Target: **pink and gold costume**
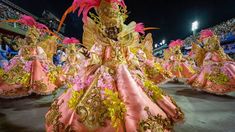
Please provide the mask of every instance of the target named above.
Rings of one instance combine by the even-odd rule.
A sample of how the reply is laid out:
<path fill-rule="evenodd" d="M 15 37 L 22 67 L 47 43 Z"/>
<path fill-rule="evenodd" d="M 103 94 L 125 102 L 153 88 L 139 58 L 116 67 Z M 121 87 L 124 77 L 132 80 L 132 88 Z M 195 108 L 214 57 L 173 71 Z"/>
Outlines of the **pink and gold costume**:
<path fill-rule="evenodd" d="M 55 81 L 56 81 L 56 77 L 54 65 L 47 58 L 47 56 L 43 49 L 38 45 L 38 39 L 41 33 L 39 29 L 38 30 L 34 24 L 33 27 L 29 27 L 29 29 L 27 32 L 26 37 L 25 39 L 21 41 L 22 45 L 18 55 L 17 55 L 10 60 L 9 63 L 4 64 L 4 68 L 0 70 L 0 97 L 3 98 L 16 98 L 26 96 L 31 94 L 32 93 L 40 94 L 43 95 L 52 93 L 56 88 Z"/>
<path fill-rule="evenodd" d="M 95 3 L 86 3 L 88 0 L 84 0 L 80 1 L 74 1 L 72 8 L 78 7 L 86 13 L 86 8 L 95 7 L 98 16 L 91 14 L 93 19 L 84 17 L 84 26 L 83 43 L 90 51 L 89 65 L 82 69 L 84 74 L 79 74 L 71 88 L 70 88 L 55 101 L 46 115 L 46 131 L 50 132 L 53 131 L 77 131 L 86 132 L 90 131 L 103 132 L 112 132 L 117 131 L 121 132 L 146 131 L 150 131 L 154 132 L 159 131 L 170 131 L 174 123 L 183 119 L 183 114 L 171 98 L 155 85 L 134 66 L 133 66 L 135 62 L 129 61 L 130 55 L 129 48 L 139 42 L 139 34 L 135 30 L 136 23 L 132 22 L 128 25 L 123 24 L 126 17 L 126 7 L 123 1 L 114 1 L 100 0 L 92 1 Z"/>
<path fill-rule="evenodd" d="M 183 41 L 181 40 L 175 40 L 177 41 L 172 41 L 169 45 L 169 49 L 168 49 L 164 51 L 165 57 L 165 61 L 164 68 L 168 71 L 170 71 L 173 75 L 174 76 L 178 79 L 186 79 L 191 77 L 195 72 L 192 66 L 187 61 L 183 56 L 180 49 L 183 44 Z"/>
<path fill-rule="evenodd" d="M 188 83 L 193 86 L 193 88 L 211 93 L 218 94 L 225 94 L 229 92 L 235 91 L 235 63 L 231 58 L 226 55 L 220 45 L 219 39 L 217 37 L 211 30 L 203 30 L 201 33 L 200 40 L 204 42 L 204 46 L 203 48 L 197 47 L 199 49 L 194 49 L 197 54 L 198 58 L 197 63 L 201 64 L 200 69 L 200 71 L 193 76 L 188 80 Z"/>

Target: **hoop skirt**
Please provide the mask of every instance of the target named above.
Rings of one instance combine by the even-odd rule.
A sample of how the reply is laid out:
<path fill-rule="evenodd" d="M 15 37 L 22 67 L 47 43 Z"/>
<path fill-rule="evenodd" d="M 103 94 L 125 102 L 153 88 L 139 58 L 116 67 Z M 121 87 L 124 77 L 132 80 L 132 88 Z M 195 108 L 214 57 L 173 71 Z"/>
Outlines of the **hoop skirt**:
<path fill-rule="evenodd" d="M 170 56 L 170 60 L 165 62 L 165 64 L 163 65 L 166 70 L 171 72 L 173 75 L 174 76 L 179 79 L 185 79 L 189 78 L 193 76 L 195 72 L 192 66 L 188 63 L 187 62 L 186 60 L 180 59 L 176 59 L 176 58 L 172 56 L 171 58 Z"/>
<path fill-rule="evenodd" d="M 188 81 L 189 84 L 192 85 L 193 88 L 211 93 L 218 94 L 225 94 L 229 92 L 235 91 L 235 62 L 233 61 L 228 61 L 221 58 L 218 53 L 214 53 L 208 52 L 210 53 L 207 53 L 203 63 L 203 65 L 198 73 L 191 77 Z"/>
<path fill-rule="evenodd" d="M 26 96 L 31 94 L 32 93 L 41 94 L 39 95 L 44 95 L 52 93 L 56 88 L 56 77 L 58 73 L 59 73 L 57 68 L 46 59 L 44 51 L 40 47 L 34 48 L 30 47 L 26 47 L 21 49 L 19 55 L 18 55 L 14 57 L 6 64 L 5 65 L 3 69 L 1 69 L 0 86 L 0 97 L 3 98 L 16 98 Z"/>
<path fill-rule="evenodd" d="M 173 74 L 170 72 L 164 69 L 162 65 L 160 63 L 156 62 L 155 61 L 153 65 L 146 65 L 145 70 L 145 72 L 149 79 L 153 81 L 157 84 L 160 85 L 158 84 L 163 84 L 168 81 L 172 78 L 173 78 Z"/>
<path fill-rule="evenodd" d="M 149 80 L 144 76 L 140 75 L 138 69 L 134 70 L 125 62 L 125 58 L 123 55 L 114 55 L 114 56 L 99 62 L 95 59 L 95 63 L 91 60 L 89 65 L 81 70 L 80 71 L 79 77 L 74 78 L 73 85 L 67 91 L 54 101 L 46 116 L 46 131 L 50 132 L 55 131 L 59 132 L 66 131 L 79 131 L 86 132 L 90 131 L 103 132 L 125 131 L 129 132 L 138 131 L 167 131 L 171 130 L 174 123 L 183 119 L 183 113 L 171 98 Z M 102 58 L 104 49 L 103 51 L 102 48 L 94 53 L 99 53 L 96 57 L 91 58 Z M 110 54 L 119 53 L 117 52 L 107 53 Z M 114 50 L 119 48 L 112 48 L 108 48 Z M 114 57 L 115 56 L 119 56 L 118 59 Z"/>

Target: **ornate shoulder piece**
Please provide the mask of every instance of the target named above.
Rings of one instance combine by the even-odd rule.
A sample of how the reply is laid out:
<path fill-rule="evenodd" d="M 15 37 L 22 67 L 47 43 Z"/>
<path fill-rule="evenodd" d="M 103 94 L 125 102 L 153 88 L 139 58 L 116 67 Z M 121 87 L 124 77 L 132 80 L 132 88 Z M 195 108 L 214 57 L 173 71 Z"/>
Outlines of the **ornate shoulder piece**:
<path fill-rule="evenodd" d="M 144 46 L 143 50 L 145 53 L 147 57 L 148 58 L 152 58 L 153 57 L 152 53 L 153 47 L 152 48 L 153 41 L 151 32 L 150 34 L 149 32 L 141 43 L 142 46 Z"/>
<path fill-rule="evenodd" d="M 118 38 L 121 38 L 131 33 L 135 32 L 136 22 L 133 21 L 127 25 L 123 25 L 123 27 L 122 31 L 118 34 Z"/>
<path fill-rule="evenodd" d="M 203 63 L 203 61 L 205 57 L 206 51 L 195 43 L 192 43 L 192 51 L 195 55 L 195 60 L 198 66 L 201 66 Z"/>
<path fill-rule="evenodd" d="M 55 54 L 57 46 L 57 41 L 56 37 L 52 36 L 48 36 L 50 37 L 44 39 L 44 40 L 39 43 L 39 47 L 40 47 L 45 51 L 43 52 L 47 53 L 47 57 L 50 59 L 52 59 L 53 55 L 54 54 Z"/>
<path fill-rule="evenodd" d="M 87 21 L 87 23 L 84 23 L 83 30 L 84 28 L 83 37 L 83 44 L 89 51 L 95 42 L 94 37 L 94 35 L 96 30 L 94 29 L 96 29 L 96 25 L 94 21 L 92 19 L 88 18 Z"/>

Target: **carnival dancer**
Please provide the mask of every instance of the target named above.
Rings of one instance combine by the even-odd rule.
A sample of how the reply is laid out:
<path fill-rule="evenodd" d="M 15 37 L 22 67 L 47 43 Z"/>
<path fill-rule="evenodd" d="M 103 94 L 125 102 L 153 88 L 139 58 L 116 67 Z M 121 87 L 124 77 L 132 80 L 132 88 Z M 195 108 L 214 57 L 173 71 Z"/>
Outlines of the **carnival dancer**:
<path fill-rule="evenodd" d="M 72 6 L 67 10 L 65 14 L 74 11 L 78 8 L 80 8 L 79 13 L 83 13 L 84 28 L 83 41 L 83 45 L 87 47 L 90 53 L 90 57 L 88 66 L 82 69 L 84 72 L 69 89 L 56 100 L 53 103 L 46 116 L 46 129 L 48 132 L 55 131 L 79 131 L 86 132 L 90 131 L 103 132 L 125 131 L 129 132 L 138 131 L 150 131 L 154 132 L 159 131 L 170 131 L 172 128 L 174 123 L 183 119 L 183 114 L 180 109 L 174 102 L 171 97 L 166 94 L 145 76 L 141 76 L 131 65 L 127 60 L 129 57 L 129 49 L 130 47 L 139 43 L 139 34 L 135 30 L 136 25 L 135 21 L 125 26 L 124 22 L 127 17 L 126 7 L 123 0 L 122 1 L 110 0 L 96 0 L 92 1 L 88 0 L 75 0 Z M 87 16 L 88 11 L 94 6 L 97 15 L 90 13 L 91 17 Z"/>
<path fill-rule="evenodd" d="M 193 51 L 196 55 L 196 61 L 200 68 L 200 71 L 189 79 L 188 82 L 194 88 L 207 92 L 215 94 L 222 95 L 230 92 L 235 91 L 235 62 L 229 56 L 225 54 L 221 46 L 220 47 L 220 42 L 218 36 L 216 36 L 212 30 L 208 29 L 204 30 L 202 30 L 200 34 L 200 40 L 204 45 L 202 49 L 199 45 L 194 45 Z"/>
<path fill-rule="evenodd" d="M 3 68 L 0 72 L 1 75 L 0 80 L 0 98 L 16 98 L 25 96 L 29 95 L 33 93 L 44 95 L 51 94 L 58 87 L 55 85 L 57 76 L 56 71 L 52 70 L 54 66 L 47 58 L 47 54 L 44 51 L 39 45 L 39 39 L 42 34 L 42 32 L 46 27 L 41 24 L 36 22 L 32 17 L 28 16 L 22 16 L 17 22 L 27 25 L 29 29 L 26 34 L 24 41 L 19 41 L 24 44 L 22 44 L 18 55 L 14 56 L 8 63 L 4 64 Z"/>
<path fill-rule="evenodd" d="M 192 66 L 187 61 L 183 56 L 182 52 L 181 54 L 181 49 L 180 49 L 183 45 L 183 41 L 179 39 L 178 40 L 172 41 L 169 45 L 169 49 L 168 49 L 164 51 L 165 57 L 165 61 L 166 59 L 164 66 L 166 70 L 171 72 L 175 77 L 174 79 L 177 80 L 183 80 L 183 81 L 192 76 L 195 72 Z"/>

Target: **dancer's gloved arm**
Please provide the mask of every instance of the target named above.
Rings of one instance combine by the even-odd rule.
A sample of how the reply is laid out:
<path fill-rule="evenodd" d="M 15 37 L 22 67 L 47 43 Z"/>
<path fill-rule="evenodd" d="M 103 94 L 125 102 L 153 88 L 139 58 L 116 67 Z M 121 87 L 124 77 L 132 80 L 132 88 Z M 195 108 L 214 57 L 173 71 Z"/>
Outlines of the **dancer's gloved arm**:
<path fill-rule="evenodd" d="M 42 60 L 47 59 L 47 56 L 43 49 L 41 47 L 37 47 L 37 58 Z"/>
<path fill-rule="evenodd" d="M 102 62 L 103 51 L 102 50 L 102 46 L 97 44 L 94 44 L 91 49 L 90 52 L 90 54 L 91 58 L 89 60 L 90 64 L 101 64 Z"/>
<path fill-rule="evenodd" d="M 205 57 L 203 63 L 203 65 L 211 63 L 212 62 L 211 58 L 212 60 L 212 53 L 210 52 L 208 52 Z"/>

